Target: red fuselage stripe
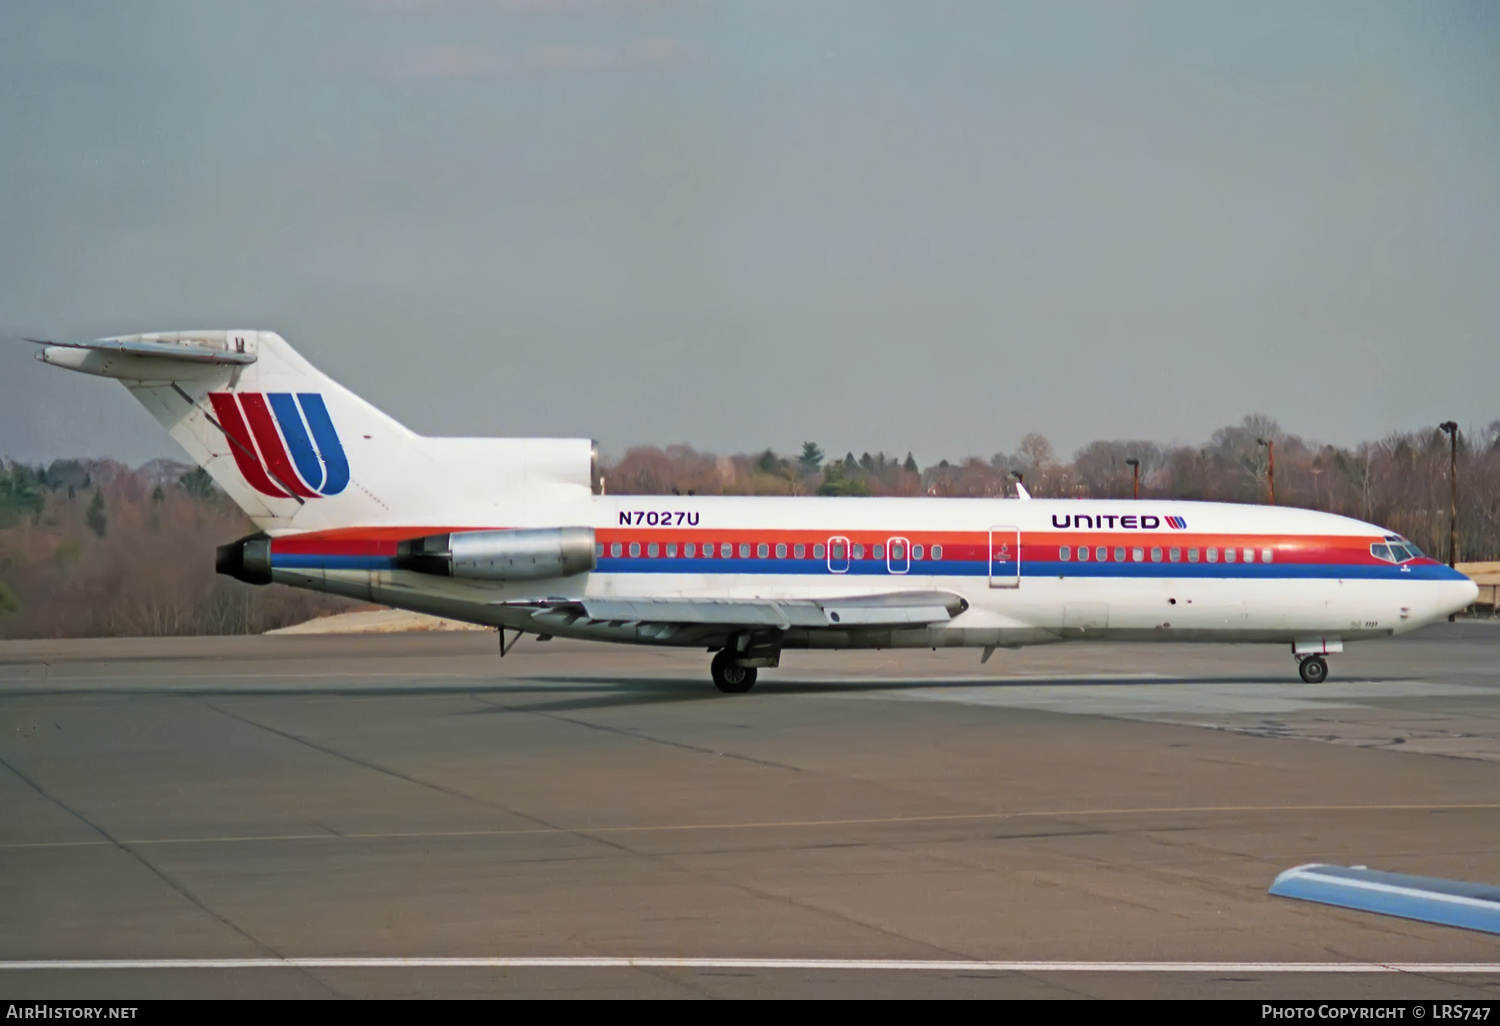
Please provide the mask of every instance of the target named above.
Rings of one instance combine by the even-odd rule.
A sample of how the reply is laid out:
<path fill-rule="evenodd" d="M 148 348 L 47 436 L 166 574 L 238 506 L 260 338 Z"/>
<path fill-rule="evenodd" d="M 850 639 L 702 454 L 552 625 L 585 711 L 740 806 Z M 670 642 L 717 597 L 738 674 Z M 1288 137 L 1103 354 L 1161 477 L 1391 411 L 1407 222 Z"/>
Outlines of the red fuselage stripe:
<path fill-rule="evenodd" d="M 1383 541 L 1382 536 L 1276 536 L 1233 534 L 1127 534 L 1038 532 L 1022 534 L 1021 561 L 1057 561 L 1065 544 L 1076 562 L 1078 549 L 1086 546 L 1094 563 L 1097 548 L 1107 549 L 1107 561 L 1113 562 L 1115 548 L 1127 550 L 1126 561 L 1133 561 L 1133 549 L 1162 549 L 1162 562 L 1170 561 L 1171 549 L 1179 550 L 1179 562 L 1189 562 L 1189 549 L 1199 549 L 1199 561 L 1207 561 L 1207 549 L 1254 549 L 1253 563 L 1263 562 L 1261 550 L 1271 548 L 1276 563 L 1330 565 L 1382 565 L 1370 552 L 1371 543 Z M 984 561 L 990 558 L 989 532 L 881 532 L 859 531 L 834 532 L 686 529 L 603 529 L 596 531 L 596 539 L 609 557 L 611 544 L 620 543 L 626 555 L 631 542 L 640 545 L 640 555 L 647 558 L 650 544 L 657 544 L 657 558 L 665 558 L 666 544 L 677 545 L 677 559 L 685 556 L 684 545 L 693 543 L 701 553 L 705 546 L 713 546 L 712 558 L 718 558 L 721 544 L 733 544 L 736 559 L 740 544 L 750 545 L 751 558 L 758 558 L 758 545 L 765 544 L 773 558 L 776 544 L 787 545 L 787 556 L 793 556 L 797 543 L 804 546 L 804 558 L 812 558 L 813 545 L 826 545 L 834 537 L 862 547 L 864 559 L 872 559 L 875 545 L 888 545 L 893 537 L 930 551 L 933 545 L 943 546 L 943 561 Z M 395 556 L 398 541 L 434 534 L 499 528 L 416 527 L 340 528 L 278 539 L 274 543 L 276 553 L 341 556 Z M 995 538 L 996 547 L 1013 541 L 999 533 Z"/>

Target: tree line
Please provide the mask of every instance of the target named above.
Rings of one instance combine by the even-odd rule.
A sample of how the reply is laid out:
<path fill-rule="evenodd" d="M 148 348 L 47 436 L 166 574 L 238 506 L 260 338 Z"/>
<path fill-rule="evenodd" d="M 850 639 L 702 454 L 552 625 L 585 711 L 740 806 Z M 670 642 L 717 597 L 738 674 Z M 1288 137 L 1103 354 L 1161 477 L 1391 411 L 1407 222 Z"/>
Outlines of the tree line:
<path fill-rule="evenodd" d="M 344 600 L 278 586 L 253 588 L 214 573 L 215 547 L 255 529 L 202 470 L 162 459 L 133 470 L 110 460 L 60 460 L 44 466 L 0 462 L 0 638 L 249 634 L 297 623 L 323 613 L 353 607 Z"/>
<path fill-rule="evenodd" d="M 1202 445 L 1164 445 L 1150 441 L 1096 440 L 1063 460 L 1042 434 L 1026 434 L 1013 450 L 921 466 L 913 454 L 828 453 L 811 441 L 789 456 L 770 451 L 722 457 L 686 446 L 636 447 L 603 467 L 603 490 L 619 494 L 1000 497 L 1014 494 L 1018 480 L 1036 497 L 1131 497 L 1139 471 L 1139 496 L 1249 503 L 1270 501 L 1269 461 L 1274 450 L 1276 503 L 1349 515 L 1402 533 L 1439 559 L 1448 556 L 1450 440 L 1437 428 L 1398 433 L 1351 447 L 1318 444 L 1288 433 L 1268 417 L 1253 416 L 1218 430 Z M 276 586 L 256 588 L 214 574 L 214 547 L 252 532 L 253 526 L 201 470 L 163 459 L 132 469 L 111 460 L 59 460 L 43 466 L 0 461 L 0 637 L 25 637 L 257 633 L 354 606 L 342 599 Z M 1457 433 L 1458 561 L 1500 561 L 1500 426 L 1500 421 Z"/>
<path fill-rule="evenodd" d="M 1018 481 L 1035 497 L 1108 498 L 1164 498 L 1241 503 L 1269 503 L 1273 485 L 1277 504 L 1327 511 L 1378 524 L 1411 538 L 1430 555 L 1448 557 L 1451 438 L 1437 427 L 1394 434 L 1350 447 L 1321 444 L 1287 432 L 1271 417 L 1253 415 L 1218 430 L 1201 445 L 1166 445 L 1146 440 L 1102 440 L 1089 443 L 1064 460 L 1040 433 L 1025 434 L 1013 450 L 920 466 L 913 455 L 861 454 L 830 455 L 814 442 L 805 442 L 799 454 L 781 455 L 771 450 L 722 458 L 685 445 L 634 447 L 604 469 L 604 489 L 621 494 L 933 496 L 991 498 L 1015 495 Z M 1463 562 L 1500 560 L 1500 419 L 1480 428 L 1456 432 L 1457 560 Z"/>

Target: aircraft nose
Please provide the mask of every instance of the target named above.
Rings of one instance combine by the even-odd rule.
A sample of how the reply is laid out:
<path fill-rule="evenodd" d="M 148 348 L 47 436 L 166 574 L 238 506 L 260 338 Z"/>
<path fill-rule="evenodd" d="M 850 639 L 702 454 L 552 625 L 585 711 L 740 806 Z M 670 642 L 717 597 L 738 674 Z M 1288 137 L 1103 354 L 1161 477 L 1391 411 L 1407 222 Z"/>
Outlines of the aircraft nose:
<path fill-rule="evenodd" d="M 1444 589 L 1444 595 L 1445 615 L 1458 612 L 1472 605 L 1479 596 L 1479 586 L 1465 576 L 1459 579 L 1448 582 Z"/>

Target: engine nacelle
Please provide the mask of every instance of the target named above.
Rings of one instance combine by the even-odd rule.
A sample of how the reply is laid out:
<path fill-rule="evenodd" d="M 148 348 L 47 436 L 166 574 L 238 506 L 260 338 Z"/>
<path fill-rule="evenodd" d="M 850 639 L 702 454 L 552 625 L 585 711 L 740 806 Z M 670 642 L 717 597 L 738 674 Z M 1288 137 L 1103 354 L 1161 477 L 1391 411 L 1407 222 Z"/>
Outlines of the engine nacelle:
<path fill-rule="evenodd" d="M 523 581 L 567 577 L 593 570 L 596 565 L 594 532 L 590 527 L 475 531 L 444 533 L 410 540 L 399 543 L 396 564 L 398 569 L 455 578 L 498 581 Z"/>
<path fill-rule="evenodd" d="M 271 549 L 272 541 L 268 535 L 256 534 L 232 543 L 217 547 L 216 555 L 216 572 L 250 584 L 262 585 L 271 583 Z"/>

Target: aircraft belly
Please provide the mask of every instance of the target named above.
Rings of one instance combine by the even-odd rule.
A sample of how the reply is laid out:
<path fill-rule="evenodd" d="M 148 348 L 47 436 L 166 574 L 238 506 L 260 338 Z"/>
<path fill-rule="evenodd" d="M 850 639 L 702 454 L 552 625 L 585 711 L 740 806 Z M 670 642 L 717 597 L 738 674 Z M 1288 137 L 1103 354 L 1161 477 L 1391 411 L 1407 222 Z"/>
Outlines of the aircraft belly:
<path fill-rule="evenodd" d="M 1069 640 L 1282 642 L 1313 634 L 1350 640 L 1390 635 L 1430 622 L 1444 598 L 1440 582 L 1406 581 L 1276 580 L 1024 578 L 1019 589 L 990 589 L 982 582 L 910 575 L 888 578 L 819 577 L 789 582 L 784 576 L 736 577 L 732 585 L 712 574 L 621 575 L 594 573 L 557 581 L 510 583 L 467 581 L 406 572 L 277 567 L 272 578 L 280 583 L 472 622 L 578 638 L 663 645 L 719 644 L 736 630 L 775 630 L 785 648 L 1011 647 Z M 915 590 L 962 596 L 969 606 L 945 622 L 899 622 L 942 619 L 940 611 L 917 604 L 898 615 L 844 607 L 828 600 L 893 596 Z M 788 602 L 782 612 L 749 618 L 741 611 L 669 623 L 652 620 L 651 605 L 699 601 L 739 604 Z M 794 604 L 816 602 L 841 611 L 847 619 L 837 624 Z M 612 602 L 609 619 L 583 615 L 581 604 L 592 598 Z M 577 605 L 572 613 L 550 608 L 558 602 Z"/>
<path fill-rule="evenodd" d="M 977 597 L 970 617 L 984 613 L 1057 634 L 1066 639 L 1161 640 L 1285 640 L 1306 632 L 1377 636 L 1402 629 L 1401 608 L 1415 620 L 1422 599 L 1412 585 L 1425 582 L 1360 582 L 1354 587 L 1337 580 L 1280 580 L 1146 579 L 1024 578 L 1021 588 Z"/>

